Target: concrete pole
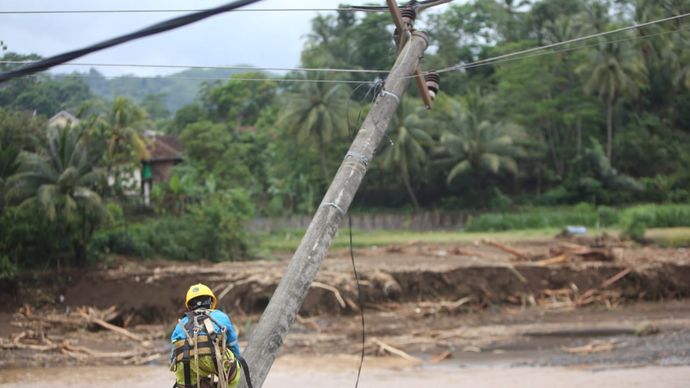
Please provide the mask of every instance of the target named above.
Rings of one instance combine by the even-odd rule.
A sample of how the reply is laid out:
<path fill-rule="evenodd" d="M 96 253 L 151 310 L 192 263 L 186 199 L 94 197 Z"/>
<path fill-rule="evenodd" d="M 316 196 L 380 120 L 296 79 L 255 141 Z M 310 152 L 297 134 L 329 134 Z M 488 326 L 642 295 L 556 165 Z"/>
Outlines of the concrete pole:
<path fill-rule="evenodd" d="M 295 318 L 300 309 L 313 280 L 317 273 L 343 218 L 348 210 L 366 172 L 368 164 L 385 135 L 386 129 L 406 90 L 428 45 L 428 39 L 425 33 L 414 31 L 402 50 L 388 76 L 381 93 L 376 98 L 372 108 L 352 144 L 321 203 L 274 294 L 249 339 L 249 343 L 243 355 L 249 365 L 254 387 L 261 387 Z"/>

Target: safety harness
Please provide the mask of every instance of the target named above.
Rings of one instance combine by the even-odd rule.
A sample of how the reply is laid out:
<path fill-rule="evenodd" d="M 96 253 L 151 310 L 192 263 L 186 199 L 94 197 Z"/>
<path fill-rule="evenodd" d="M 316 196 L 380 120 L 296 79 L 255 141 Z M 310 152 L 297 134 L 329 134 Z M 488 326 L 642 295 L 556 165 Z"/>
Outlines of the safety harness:
<path fill-rule="evenodd" d="M 175 342 L 171 361 L 175 364 L 182 361 L 185 384 L 185 388 L 190 388 L 194 387 L 191 377 L 190 359 L 193 355 L 196 366 L 196 387 L 200 388 L 201 384 L 199 370 L 199 356 L 210 355 L 218 377 L 217 388 L 227 388 L 229 382 L 233 380 L 238 372 L 236 359 L 241 366 L 249 388 L 253 388 L 247 363 L 242 357 L 234 353 L 227 343 L 227 329 L 212 318 L 208 309 L 198 309 L 185 313 L 187 320 L 186 324 L 182 324 L 182 319 L 178 320 L 187 338 Z M 233 352 L 234 360 L 228 360 L 223 357 L 227 351 Z M 219 334 L 216 330 L 214 324 L 222 330 Z M 227 366 L 228 372 L 224 373 Z"/>

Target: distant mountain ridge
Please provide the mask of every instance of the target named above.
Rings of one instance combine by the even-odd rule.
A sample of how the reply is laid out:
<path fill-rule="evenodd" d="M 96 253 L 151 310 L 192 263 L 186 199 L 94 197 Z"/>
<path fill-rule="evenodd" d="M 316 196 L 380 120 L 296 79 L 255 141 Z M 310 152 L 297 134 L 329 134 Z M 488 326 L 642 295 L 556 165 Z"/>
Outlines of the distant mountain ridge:
<path fill-rule="evenodd" d="M 92 68 L 85 79 L 91 91 L 97 96 L 109 100 L 113 99 L 118 96 L 124 96 L 138 103 L 142 102 L 147 95 L 159 95 L 171 115 L 180 108 L 196 100 L 200 86 L 204 83 L 224 82 L 234 74 L 245 73 L 249 70 L 215 69 L 188 69 L 165 76 L 141 77 L 134 75 L 125 75 L 108 79 L 99 72 Z"/>

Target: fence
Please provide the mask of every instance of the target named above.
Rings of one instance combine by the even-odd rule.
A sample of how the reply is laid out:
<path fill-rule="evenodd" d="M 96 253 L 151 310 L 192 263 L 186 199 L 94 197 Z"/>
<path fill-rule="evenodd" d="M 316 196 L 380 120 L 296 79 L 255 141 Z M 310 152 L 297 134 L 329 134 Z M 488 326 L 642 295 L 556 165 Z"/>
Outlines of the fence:
<path fill-rule="evenodd" d="M 410 230 L 422 231 L 429 230 L 457 230 L 463 228 L 470 214 L 466 212 L 429 211 L 406 214 L 392 213 L 376 213 L 352 214 L 352 227 L 361 230 L 377 230 L 381 229 Z M 281 217 L 259 217 L 252 220 L 248 226 L 249 230 L 253 232 L 268 232 L 285 229 L 305 229 L 312 220 L 312 216 L 304 215 Z M 347 225 L 347 216 L 339 226 L 343 227 Z"/>

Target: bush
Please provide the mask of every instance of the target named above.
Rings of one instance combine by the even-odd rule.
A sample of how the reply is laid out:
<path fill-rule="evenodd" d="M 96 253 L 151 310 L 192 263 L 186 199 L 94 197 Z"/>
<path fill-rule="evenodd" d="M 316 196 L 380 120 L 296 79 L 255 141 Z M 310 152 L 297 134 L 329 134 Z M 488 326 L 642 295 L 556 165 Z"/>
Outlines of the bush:
<path fill-rule="evenodd" d="M 599 226 L 610 226 L 618 224 L 620 219 L 620 211 L 610 207 L 604 206 L 598 206 L 597 211 Z"/>
<path fill-rule="evenodd" d="M 690 205 L 640 205 L 628 209 L 623 213 L 622 221 L 623 235 L 634 240 L 639 241 L 644 240 L 644 235 L 647 228 L 660 227 L 673 227 L 690 226 Z"/>
<path fill-rule="evenodd" d="M 598 219 L 597 212 L 588 204 L 586 210 L 584 206 L 569 209 L 549 208 L 544 208 L 526 209 L 518 213 L 489 213 L 483 214 L 469 221 L 466 227 L 466 231 L 498 231 L 527 229 L 560 228 L 571 225 L 596 226 Z"/>
<path fill-rule="evenodd" d="M 248 245 L 244 225 L 252 217 L 253 209 L 246 193 L 240 190 L 212 194 L 201 203 L 190 207 L 189 214 L 177 217 L 169 216 L 126 226 L 120 226 L 96 232 L 91 243 L 91 249 L 97 252 L 123 254 L 143 258 L 160 257 L 177 260 L 192 260 L 207 259 L 216 261 L 235 259 L 246 253 Z"/>

